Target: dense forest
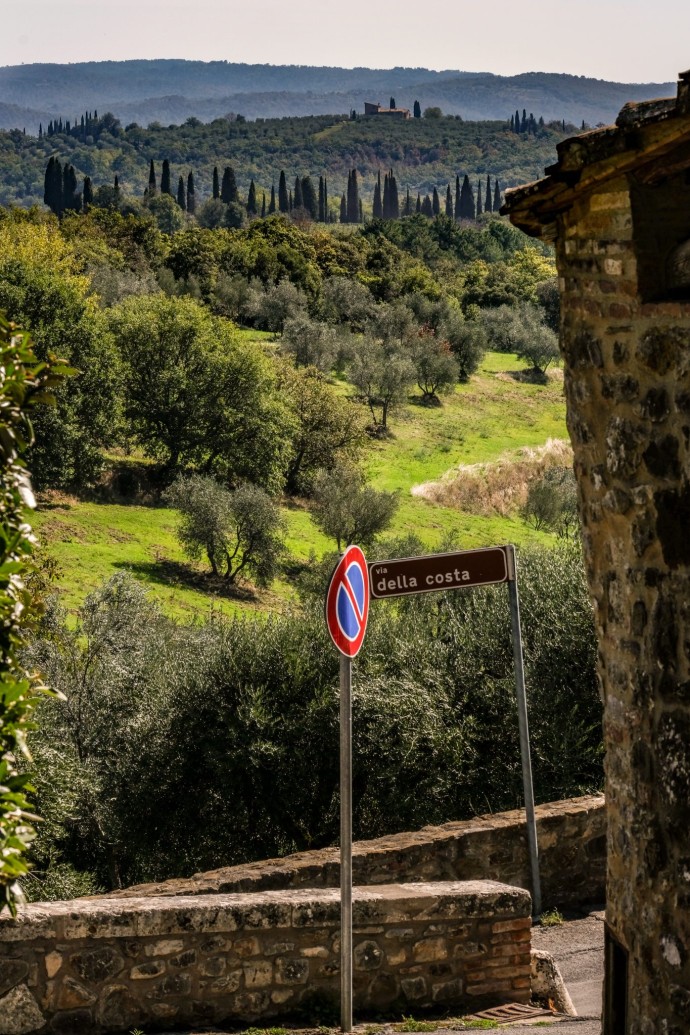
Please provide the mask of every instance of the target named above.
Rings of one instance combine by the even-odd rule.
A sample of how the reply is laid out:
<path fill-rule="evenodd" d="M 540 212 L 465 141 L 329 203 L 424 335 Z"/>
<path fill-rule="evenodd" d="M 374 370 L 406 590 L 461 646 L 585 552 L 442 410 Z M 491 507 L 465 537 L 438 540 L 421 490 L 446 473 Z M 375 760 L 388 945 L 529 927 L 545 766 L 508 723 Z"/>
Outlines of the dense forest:
<path fill-rule="evenodd" d="M 37 132 L 39 123 L 79 111 L 85 103 L 103 112 L 110 110 L 123 122 L 182 122 L 191 116 L 208 121 L 236 111 L 250 118 L 312 115 L 363 109 L 364 101 L 385 101 L 391 92 L 402 105 L 411 109 L 416 98 L 423 107 L 438 106 L 446 113 L 473 120 L 500 119 L 516 107 L 541 112 L 546 119 L 592 124 L 612 122 L 625 102 L 675 94 L 675 84 L 622 84 L 563 74 L 532 72 L 510 77 L 488 74 L 418 68 L 380 69 L 258 65 L 172 60 L 138 61 L 94 62 L 66 65 L 24 65 L 0 69 L 0 126 Z"/>
<path fill-rule="evenodd" d="M 193 119 L 181 126 L 122 126 L 114 116 L 93 110 L 70 116 L 64 113 L 40 126 L 38 137 L 18 132 L 0 132 L 0 203 L 27 205 L 44 202 L 44 171 L 51 155 L 74 167 L 77 178 L 90 177 L 94 189 L 102 185 L 113 186 L 116 175 L 121 191 L 141 200 L 149 183 L 150 163 L 170 162 L 175 188 L 180 177 L 193 173 L 197 203 L 213 195 L 213 168 L 231 166 L 244 201 L 252 180 L 259 195 L 278 188 L 279 175 L 283 169 L 293 185 L 295 176 L 327 177 L 334 203 L 346 190 L 349 171 L 357 169 L 365 214 L 372 214 L 375 185 L 379 172 L 393 169 L 400 194 L 432 194 L 435 187 L 445 197 L 446 185 L 467 174 L 474 188 L 479 178 L 497 178 L 502 189 L 539 177 L 555 156 L 557 142 L 577 127 L 561 123 L 547 124 L 537 111 L 508 109 L 502 122 L 472 123 L 425 109 L 424 117 L 392 122 L 383 117 L 371 119 L 327 116 L 249 121 L 222 118 L 205 125 Z M 525 132 L 514 132 L 516 118 L 525 126 Z"/>

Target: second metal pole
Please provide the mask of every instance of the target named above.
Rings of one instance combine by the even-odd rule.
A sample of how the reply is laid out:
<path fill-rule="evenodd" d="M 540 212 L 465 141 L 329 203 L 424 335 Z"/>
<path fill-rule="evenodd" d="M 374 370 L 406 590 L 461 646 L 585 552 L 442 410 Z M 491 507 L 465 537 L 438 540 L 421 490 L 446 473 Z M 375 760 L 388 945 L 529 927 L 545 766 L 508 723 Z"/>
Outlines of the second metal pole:
<path fill-rule="evenodd" d="M 352 776 L 351 727 L 352 723 L 351 706 L 351 659 L 341 655 L 340 664 L 340 866 L 341 888 L 341 943 L 340 947 L 341 967 L 341 1027 L 344 1032 L 350 1032 L 353 1025 L 352 1002 Z"/>
<path fill-rule="evenodd" d="M 507 546 L 510 568 L 508 585 L 510 605 L 519 729 L 528 844 L 532 881 L 533 916 L 541 915 L 541 893 L 537 836 L 530 747 L 522 642 L 517 574 L 514 546 Z"/>

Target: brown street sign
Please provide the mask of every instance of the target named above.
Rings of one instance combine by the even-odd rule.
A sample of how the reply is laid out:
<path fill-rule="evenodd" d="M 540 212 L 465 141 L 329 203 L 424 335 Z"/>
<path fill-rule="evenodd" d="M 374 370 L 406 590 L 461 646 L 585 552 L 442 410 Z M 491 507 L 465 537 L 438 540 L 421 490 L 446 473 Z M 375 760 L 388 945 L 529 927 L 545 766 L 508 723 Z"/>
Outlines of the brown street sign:
<path fill-rule="evenodd" d="M 371 597 L 379 599 L 417 593 L 466 588 L 507 582 L 510 577 L 507 547 L 493 547 L 473 550 L 370 562 L 369 569 Z"/>

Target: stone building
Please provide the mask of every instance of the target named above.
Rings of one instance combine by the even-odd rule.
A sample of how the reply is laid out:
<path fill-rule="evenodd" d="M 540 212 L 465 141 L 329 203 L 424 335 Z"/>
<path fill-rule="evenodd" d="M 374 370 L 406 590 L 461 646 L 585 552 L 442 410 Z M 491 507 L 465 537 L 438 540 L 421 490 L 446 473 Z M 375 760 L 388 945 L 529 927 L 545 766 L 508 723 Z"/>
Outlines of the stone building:
<path fill-rule="evenodd" d="M 686 1035 L 690 1030 L 690 72 L 681 75 L 676 98 L 625 106 L 614 125 L 563 142 L 545 179 L 507 193 L 505 209 L 513 223 L 529 234 L 555 243 L 561 290 L 561 336 L 569 425 L 575 456 L 588 577 L 597 612 L 600 650 L 599 669 L 605 705 L 606 789 L 608 810 L 607 955 L 604 1001 L 604 1035 Z"/>
<path fill-rule="evenodd" d="M 406 108 L 383 108 L 380 103 L 375 103 L 365 102 L 364 109 L 364 114 L 366 117 L 381 116 L 403 120 L 411 119 L 411 112 Z"/>

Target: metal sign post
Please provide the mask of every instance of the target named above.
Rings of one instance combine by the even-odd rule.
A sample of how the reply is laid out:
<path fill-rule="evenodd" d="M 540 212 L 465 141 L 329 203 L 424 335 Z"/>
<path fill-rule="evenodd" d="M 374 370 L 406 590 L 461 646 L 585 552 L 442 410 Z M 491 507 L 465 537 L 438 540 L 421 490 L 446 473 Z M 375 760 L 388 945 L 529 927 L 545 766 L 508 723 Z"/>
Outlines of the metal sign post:
<path fill-rule="evenodd" d="M 514 545 L 506 547 L 509 571 L 508 583 L 513 647 L 521 756 L 528 845 L 532 880 L 532 893 L 533 915 L 538 917 L 541 913 L 541 892 L 536 824 L 526 695 L 524 669 L 516 563 Z"/>
<path fill-rule="evenodd" d="M 326 596 L 325 609 L 327 627 L 335 645 L 340 652 L 340 885 L 341 903 L 341 1027 L 344 1032 L 352 1032 L 353 1018 L 352 857 L 352 726 L 351 691 L 352 658 L 356 656 L 363 642 L 367 624 L 370 594 L 368 569 L 364 555 L 359 547 L 350 545 L 342 556 L 332 576 Z"/>
<path fill-rule="evenodd" d="M 541 912 L 541 892 L 528 723 L 515 553 L 513 545 L 378 561 L 369 564 L 370 589 L 372 598 L 383 599 L 414 594 L 507 583 L 509 594 L 517 703 L 528 845 L 532 883 L 533 915 L 538 916 Z"/>
<path fill-rule="evenodd" d="M 352 724 L 351 703 L 351 678 L 352 662 L 349 657 L 341 654 L 340 665 L 340 864 L 341 886 L 341 1027 L 344 1032 L 351 1032 L 353 1023 L 352 1005 L 353 965 L 352 924 L 352 764 L 351 741 Z"/>

